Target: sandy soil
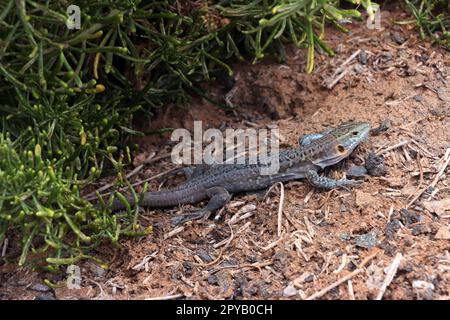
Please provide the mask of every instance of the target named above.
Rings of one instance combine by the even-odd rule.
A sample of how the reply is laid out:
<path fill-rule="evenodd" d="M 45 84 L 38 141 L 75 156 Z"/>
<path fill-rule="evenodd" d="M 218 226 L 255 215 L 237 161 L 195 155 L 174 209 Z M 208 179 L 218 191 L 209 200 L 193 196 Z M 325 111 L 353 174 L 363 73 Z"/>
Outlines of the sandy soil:
<path fill-rule="evenodd" d="M 282 65 L 267 62 L 255 65 L 237 65 L 236 84 L 229 92 L 220 83 L 209 91 L 214 99 L 240 106 L 236 112 L 226 112 L 204 101 L 196 101 L 187 114 L 173 105 L 158 115 L 149 128 L 180 127 L 191 128 L 193 119 L 202 119 L 208 127 L 279 127 L 283 146 L 295 146 L 299 135 L 318 131 L 349 121 L 367 121 L 374 129 L 384 121 L 389 124 L 387 130 L 376 132 L 346 161 L 324 172 L 327 176 L 340 178 L 351 165 L 363 165 L 370 150 L 382 155 L 388 172 L 382 176 L 366 176 L 361 187 L 348 190 L 319 191 L 300 181 L 287 183 L 282 190 L 275 188 L 264 199 L 257 195 L 236 196 L 222 212 L 220 221 L 190 222 L 177 231 L 170 224 L 170 217 L 184 209 L 147 210 L 140 219 L 143 226 L 153 226 L 154 232 L 147 237 L 121 240 L 122 251 L 106 246 L 95 253 L 110 266 L 106 272 L 91 262 L 81 262 L 82 289 L 70 290 L 65 287 L 66 273 L 50 274 L 6 265 L 0 266 L 0 299 L 20 298 L 95 299 L 142 299 L 155 297 L 209 299 L 303 299 L 309 297 L 327 299 L 450 299 L 450 166 L 445 169 L 445 160 L 450 158 L 450 119 L 449 52 L 428 43 L 420 42 L 415 31 L 394 26 L 390 20 L 404 18 L 399 10 L 383 10 L 382 30 L 368 30 L 364 24 L 346 26 L 351 30 L 347 35 L 330 30 L 326 39 L 337 54 L 332 58 L 316 55 L 314 75 L 305 75 L 305 51 L 292 48 L 288 49 L 288 60 Z M 142 180 L 174 167 L 169 158 L 163 157 L 171 148 L 167 135 L 140 140 L 143 149 L 135 158 L 135 167 L 151 156 L 159 160 L 148 163 L 131 181 Z M 180 179 L 161 177 L 150 182 L 153 191 L 165 181 L 164 188 L 178 183 Z M 46 278 L 62 285 L 53 290 L 37 285 Z M 346 73 L 332 88 L 328 87 L 343 69 Z M 348 64 L 342 64 L 358 50 L 362 50 Z M 277 221 L 280 204 L 282 208 L 281 225 Z M 230 221 L 236 214 L 244 218 Z"/>

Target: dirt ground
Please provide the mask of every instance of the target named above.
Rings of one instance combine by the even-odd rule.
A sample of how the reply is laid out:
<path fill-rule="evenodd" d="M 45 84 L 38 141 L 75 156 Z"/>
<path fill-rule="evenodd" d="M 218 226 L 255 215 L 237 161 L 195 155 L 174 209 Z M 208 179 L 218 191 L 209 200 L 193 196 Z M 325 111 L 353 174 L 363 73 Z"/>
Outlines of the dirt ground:
<path fill-rule="evenodd" d="M 341 178 L 352 165 L 362 166 L 370 150 L 382 156 L 387 170 L 379 176 L 366 175 L 361 187 L 328 191 L 315 190 L 303 181 L 288 182 L 281 188 L 273 188 L 264 199 L 257 195 L 236 196 L 222 212 L 219 220 L 189 222 L 181 228 L 171 228 L 170 217 L 190 207 L 163 210 L 146 210 L 140 221 L 143 226 L 153 226 L 153 233 L 146 237 L 121 240 L 121 251 L 106 246 L 94 253 L 110 266 L 106 271 L 89 261 L 80 262 L 82 284 L 80 289 L 68 289 L 65 285 L 66 274 L 50 274 L 10 265 L 0 266 L 0 299 L 32 299 L 36 298 L 79 299 L 290 299 L 450 299 L 450 166 L 446 167 L 450 159 L 450 52 L 419 40 L 416 31 L 394 25 L 391 20 L 407 18 L 399 9 L 384 8 L 381 20 L 382 30 L 368 29 L 365 23 L 345 25 L 351 30 L 345 35 L 330 28 L 325 40 L 338 53 L 332 58 L 316 54 L 314 75 L 305 75 L 305 51 L 293 48 L 288 49 L 288 59 L 283 65 L 267 62 L 254 65 L 236 65 L 235 86 L 230 90 L 220 83 L 209 93 L 217 100 L 240 106 L 235 112 L 226 112 L 205 101 L 197 100 L 187 114 L 175 106 L 168 107 L 150 124 L 150 128 L 177 127 L 191 128 L 194 119 L 204 120 L 205 127 L 262 128 L 279 127 L 282 146 L 295 146 L 299 135 L 321 131 L 348 121 L 366 121 L 375 129 L 382 123 L 387 126 L 373 132 L 348 160 L 322 173 L 330 177 Z M 170 150 L 169 136 L 140 139 L 142 150 L 135 158 L 134 165 L 145 164 L 130 180 L 134 183 L 175 167 L 166 155 Z M 150 189 L 155 190 L 165 181 L 163 188 L 179 183 L 182 179 L 162 177 L 150 181 Z M 53 290 L 41 285 L 46 278 L 59 283 L 60 287 Z"/>

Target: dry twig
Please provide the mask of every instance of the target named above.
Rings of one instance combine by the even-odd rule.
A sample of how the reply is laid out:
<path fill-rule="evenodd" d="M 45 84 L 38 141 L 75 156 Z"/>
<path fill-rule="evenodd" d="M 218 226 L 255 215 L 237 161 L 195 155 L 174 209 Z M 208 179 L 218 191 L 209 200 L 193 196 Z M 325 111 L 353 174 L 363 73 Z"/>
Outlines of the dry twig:
<path fill-rule="evenodd" d="M 376 300 L 381 300 L 387 288 L 392 281 L 395 275 L 403 257 L 401 253 L 397 253 L 387 271 L 387 274 L 385 279 L 376 298 Z"/>

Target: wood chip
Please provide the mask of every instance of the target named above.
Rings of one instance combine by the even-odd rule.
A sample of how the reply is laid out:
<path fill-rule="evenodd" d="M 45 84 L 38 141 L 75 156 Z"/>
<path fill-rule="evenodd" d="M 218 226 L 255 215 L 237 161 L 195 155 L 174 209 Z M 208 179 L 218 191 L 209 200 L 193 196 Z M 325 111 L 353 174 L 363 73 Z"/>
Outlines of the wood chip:
<path fill-rule="evenodd" d="M 447 198 L 442 200 L 426 201 L 423 202 L 423 206 L 429 211 L 438 215 L 439 216 L 445 215 L 445 211 L 450 211 L 450 198 Z"/>
<path fill-rule="evenodd" d="M 450 238 L 450 226 L 448 225 L 444 226 L 441 226 L 437 232 L 435 236 L 436 239 L 447 240 L 449 240 Z"/>

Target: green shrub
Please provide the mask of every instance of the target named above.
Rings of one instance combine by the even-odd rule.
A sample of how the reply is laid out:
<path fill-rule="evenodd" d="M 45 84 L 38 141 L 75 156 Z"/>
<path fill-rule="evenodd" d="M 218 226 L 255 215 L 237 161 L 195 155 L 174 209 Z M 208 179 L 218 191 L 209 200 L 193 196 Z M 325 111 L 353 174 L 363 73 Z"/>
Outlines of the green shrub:
<path fill-rule="evenodd" d="M 313 72 L 315 50 L 332 55 L 332 51 L 322 40 L 326 22 L 330 22 L 345 31 L 338 23 L 341 19 L 361 16 L 357 10 L 340 9 L 338 0 L 313 0 L 143 1 L 136 0 L 96 1 L 57 1 L 5 0 L 0 3 L 0 245 L 7 234 L 22 236 L 20 264 L 24 264 L 30 251 L 41 253 L 33 256 L 47 258 L 46 262 L 57 265 L 71 263 L 87 256 L 87 251 L 107 239 L 116 244 L 120 235 L 149 232 L 137 226 L 137 211 L 129 209 L 124 215 L 113 215 L 105 209 L 94 208 L 79 192 L 109 170 L 109 174 L 118 174 L 120 185 L 126 183 L 122 173 L 125 160 L 129 161 L 129 150 L 121 148 L 127 136 L 137 133 L 131 129 L 133 115 L 139 110 L 151 117 L 153 110 L 169 100 L 182 102 L 186 88 L 199 92 L 198 82 L 212 78 L 218 68 L 233 73 L 226 61 L 235 58 L 239 59 L 252 58 L 254 63 L 268 53 L 283 59 L 285 44 L 290 43 L 308 49 L 306 72 Z M 81 30 L 68 30 L 66 9 L 71 3 L 81 7 Z M 377 6 L 368 0 L 347 0 L 355 4 L 362 4 L 371 16 Z"/>
<path fill-rule="evenodd" d="M 406 6 L 415 20 L 411 21 L 404 21 L 399 24 L 404 24 L 415 23 L 419 30 L 422 41 L 427 37 L 431 37 L 433 41 L 437 42 L 448 49 L 450 49 L 450 9 L 449 2 L 445 0 L 405 0 Z"/>

